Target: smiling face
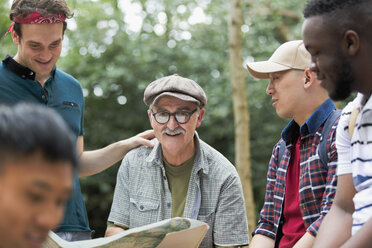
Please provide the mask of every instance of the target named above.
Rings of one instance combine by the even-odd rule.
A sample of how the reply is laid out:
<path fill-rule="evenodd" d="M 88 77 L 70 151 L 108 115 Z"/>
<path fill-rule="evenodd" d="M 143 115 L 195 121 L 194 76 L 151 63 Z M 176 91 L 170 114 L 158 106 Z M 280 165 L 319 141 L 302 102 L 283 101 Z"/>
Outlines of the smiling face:
<path fill-rule="evenodd" d="M 265 92 L 272 97 L 273 104 L 272 104 L 275 109 L 278 116 L 282 118 L 295 118 L 298 113 L 301 113 L 301 104 L 302 100 L 303 84 L 302 82 L 304 79 L 303 71 L 291 69 L 286 71 L 280 72 L 270 73 L 270 81 Z"/>
<path fill-rule="evenodd" d="M 21 28 L 22 32 L 22 37 L 20 38 L 14 30 L 12 33 L 13 43 L 18 46 L 18 51 L 14 59 L 22 65 L 32 70 L 36 73 L 36 80 L 43 84 L 50 76 L 50 74 L 60 55 L 62 49 L 63 31 L 63 23 L 54 23 L 52 24 L 22 24 Z"/>
<path fill-rule="evenodd" d="M 205 110 L 201 109 L 198 115 L 197 111 L 191 115 L 190 120 L 184 124 L 177 123 L 173 115 L 168 122 L 164 124 L 160 124 L 155 120 L 150 111 L 148 113 L 151 125 L 154 130 L 155 136 L 161 145 L 163 154 L 166 159 L 170 164 L 173 161 L 181 161 L 181 163 L 185 161 L 193 155 L 195 150 L 194 145 L 194 135 L 196 128 L 200 127 Z M 192 102 L 188 102 L 169 96 L 165 96 L 160 98 L 152 108 L 153 113 L 164 111 L 169 113 L 173 113 L 179 111 L 186 111 L 191 112 L 197 108 L 196 104 Z M 182 132 L 173 132 L 178 129 Z"/>
<path fill-rule="evenodd" d="M 342 41 L 342 37 L 340 37 L 334 32 L 330 26 L 325 23 L 323 17 L 319 16 L 315 16 L 309 18 L 304 21 L 302 35 L 303 33 L 303 39 L 305 46 L 311 55 L 312 57 L 312 61 L 310 69 L 316 73 L 317 77 L 321 84 L 329 93 L 330 97 L 334 100 L 342 100 L 348 97 L 355 87 L 356 79 L 350 62 L 344 53 L 341 47 Z"/>
<path fill-rule="evenodd" d="M 60 222 L 63 216 L 65 204 L 69 198 L 72 190 L 72 184 L 73 172 L 72 165 L 67 162 L 48 162 L 41 154 L 37 153 L 27 157 L 15 160 L 8 160 L 0 167 L 0 247 L 25 248 L 33 248 L 42 247 L 42 243 L 46 240 L 49 230 L 54 229 Z"/>

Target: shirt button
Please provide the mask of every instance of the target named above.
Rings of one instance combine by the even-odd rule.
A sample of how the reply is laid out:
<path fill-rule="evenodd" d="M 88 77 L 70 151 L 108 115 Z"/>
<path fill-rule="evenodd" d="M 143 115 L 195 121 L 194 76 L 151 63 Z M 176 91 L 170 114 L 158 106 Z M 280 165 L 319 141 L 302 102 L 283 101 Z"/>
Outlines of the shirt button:
<path fill-rule="evenodd" d="M 142 205 L 140 205 L 140 209 L 143 210 L 144 208 L 144 206 Z"/>
<path fill-rule="evenodd" d="M 163 176 L 163 178 L 166 182 L 167 179 L 166 176 Z"/>
<path fill-rule="evenodd" d="M 45 95 L 42 95 L 42 99 L 45 100 Z"/>
<path fill-rule="evenodd" d="M 167 207 L 170 208 L 171 207 L 171 203 L 167 203 Z"/>

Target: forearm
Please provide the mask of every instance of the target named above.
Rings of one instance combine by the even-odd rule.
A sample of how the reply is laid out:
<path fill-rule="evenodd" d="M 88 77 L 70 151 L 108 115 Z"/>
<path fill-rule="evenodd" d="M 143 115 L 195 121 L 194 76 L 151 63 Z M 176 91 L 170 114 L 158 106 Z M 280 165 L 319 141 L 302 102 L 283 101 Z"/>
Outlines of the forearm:
<path fill-rule="evenodd" d="M 81 155 L 80 159 L 80 163 L 78 172 L 80 177 L 88 176 L 96 174 L 108 168 L 123 158 L 126 154 L 132 147 L 129 145 L 127 140 L 123 140 L 118 142 L 111 144 L 101 149 L 96 150 L 92 151 L 84 151 Z"/>
<path fill-rule="evenodd" d="M 123 232 L 128 229 L 129 228 L 127 228 L 113 224 L 114 223 L 108 223 L 108 225 L 105 233 L 105 237 L 107 237 L 115 235 L 119 233 Z"/>
<path fill-rule="evenodd" d="M 310 234 L 311 233 L 306 232 L 296 243 L 293 247 L 294 248 L 310 248 L 312 247 L 315 240 L 315 237 Z"/>
<path fill-rule="evenodd" d="M 266 236 L 259 234 L 255 234 L 257 235 L 254 235 L 251 242 L 250 243 L 249 248 L 274 248 L 275 244 L 275 240 Z"/>
<path fill-rule="evenodd" d="M 132 149 L 138 146 L 143 145 L 150 147 L 153 147 L 153 144 L 151 140 L 154 136 L 153 130 L 147 130 L 132 137 L 127 139 L 116 142 L 101 149 L 96 150 L 92 151 L 84 151 L 84 145 L 83 136 L 79 136 L 77 143 L 77 149 L 80 156 L 80 163 L 78 171 L 80 177 L 93 175 L 98 173 L 106 169 L 114 164 L 120 160 Z"/>
<path fill-rule="evenodd" d="M 345 241 L 349 239 L 351 235 L 352 219 L 352 214 L 354 211 L 354 205 L 352 200 L 356 192 L 353 183 L 353 179 L 351 174 L 344 174 L 338 176 L 338 183 L 335 198 L 332 207 L 323 220 L 318 232 L 315 242 L 314 246 L 315 248 L 328 247 L 340 247 Z"/>
<path fill-rule="evenodd" d="M 372 219 L 371 219 L 366 223 L 365 223 L 361 229 L 348 240 L 345 244 L 340 247 L 342 248 L 358 248 L 371 247 L 372 239 Z"/>
<path fill-rule="evenodd" d="M 340 247 L 351 235 L 352 218 L 351 214 L 342 210 L 338 205 L 334 204 L 331 209 L 325 217 L 320 227 L 313 248 L 329 247 Z"/>

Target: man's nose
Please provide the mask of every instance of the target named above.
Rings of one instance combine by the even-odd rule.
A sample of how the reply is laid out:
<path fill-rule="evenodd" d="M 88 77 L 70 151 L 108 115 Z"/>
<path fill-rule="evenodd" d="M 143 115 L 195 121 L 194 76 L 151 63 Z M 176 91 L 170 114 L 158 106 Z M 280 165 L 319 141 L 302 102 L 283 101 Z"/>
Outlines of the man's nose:
<path fill-rule="evenodd" d="M 41 210 L 39 212 L 36 216 L 36 224 L 40 227 L 50 230 L 54 228 L 59 224 L 62 219 L 63 213 L 63 208 L 55 207 L 47 207 L 49 208 L 44 208 Z"/>
<path fill-rule="evenodd" d="M 52 56 L 51 57 L 51 52 L 47 49 L 43 49 L 40 54 L 40 56 L 39 56 L 42 61 L 42 62 L 46 62 L 50 60 Z"/>
<path fill-rule="evenodd" d="M 167 126 L 170 130 L 174 130 L 179 124 L 175 118 L 174 114 L 173 116 L 170 116 L 170 118 L 167 124 Z"/>
<path fill-rule="evenodd" d="M 266 89 L 266 94 L 268 95 L 272 95 L 273 91 L 273 87 L 271 82 L 269 82 Z"/>

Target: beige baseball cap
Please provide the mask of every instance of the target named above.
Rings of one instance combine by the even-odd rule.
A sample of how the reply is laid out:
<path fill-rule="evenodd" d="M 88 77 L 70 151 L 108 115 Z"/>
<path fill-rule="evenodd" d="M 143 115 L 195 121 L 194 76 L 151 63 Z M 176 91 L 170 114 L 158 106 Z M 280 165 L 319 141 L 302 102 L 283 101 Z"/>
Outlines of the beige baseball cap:
<path fill-rule="evenodd" d="M 194 102 L 198 104 L 202 108 L 206 105 L 207 101 L 206 95 L 203 89 L 194 81 L 190 79 L 182 77 L 176 74 L 164 77 L 163 77 L 156 80 L 149 84 L 145 90 L 144 95 L 144 100 L 145 104 L 149 106 L 154 103 L 159 99 L 164 96 L 170 96 L 175 97 L 184 101 Z"/>
<path fill-rule="evenodd" d="M 246 65 L 248 70 L 252 76 L 261 79 L 269 79 L 269 73 L 278 72 L 287 70 L 292 69 L 297 69 L 304 70 L 310 67 L 311 60 L 311 56 L 305 47 L 302 40 L 293 40 L 285 43 L 278 47 L 269 60 L 249 63 Z"/>

